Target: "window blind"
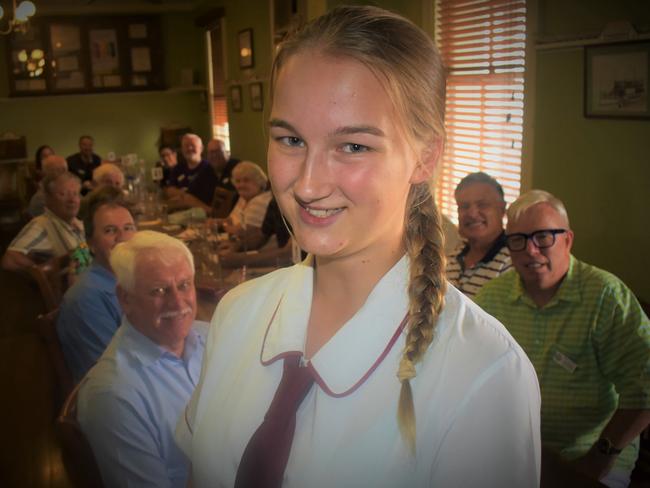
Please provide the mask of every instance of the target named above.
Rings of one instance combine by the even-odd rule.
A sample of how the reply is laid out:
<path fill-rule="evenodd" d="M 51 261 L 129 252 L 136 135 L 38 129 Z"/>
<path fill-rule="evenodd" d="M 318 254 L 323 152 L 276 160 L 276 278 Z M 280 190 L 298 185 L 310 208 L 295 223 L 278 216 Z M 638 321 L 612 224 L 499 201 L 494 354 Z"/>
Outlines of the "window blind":
<path fill-rule="evenodd" d="M 503 186 L 507 202 L 512 202 L 520 193 L 522 139 L 523 127 L 525 51 L 526 31 L 526 0 L 438 0 L 436 6 L 436 38 L 447 72 L 446 115 L 446 144 L 436 190 L 436 198 L 440 209 L 456 223 L 457 217 L 454 190 L 460 179 L 472 172 L 483 171 L 496 178 Z"/>

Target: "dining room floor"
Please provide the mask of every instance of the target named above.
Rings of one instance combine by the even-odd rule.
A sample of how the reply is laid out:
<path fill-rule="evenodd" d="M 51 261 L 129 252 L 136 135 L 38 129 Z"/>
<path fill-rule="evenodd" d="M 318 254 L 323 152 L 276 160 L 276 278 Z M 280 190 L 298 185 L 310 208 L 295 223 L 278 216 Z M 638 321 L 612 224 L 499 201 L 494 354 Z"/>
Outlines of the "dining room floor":
<path fill-rule="evenodd" d="M 0 389 L 3 399 L 0 403 L 0 418 L 4 419 L 0 449 L 0 487 L 17 488 L 72 488 L 71 484 L 67 477 L 61 461 L 60 450 L 54 436 L 53 422 L 56 415 L 53 398 L 54 377 L 45 346 L 38 333 L 35 318 L 44 308 L 39 291 L 27 279 L 15 274 L 0 270 L 0 372 Z"/>

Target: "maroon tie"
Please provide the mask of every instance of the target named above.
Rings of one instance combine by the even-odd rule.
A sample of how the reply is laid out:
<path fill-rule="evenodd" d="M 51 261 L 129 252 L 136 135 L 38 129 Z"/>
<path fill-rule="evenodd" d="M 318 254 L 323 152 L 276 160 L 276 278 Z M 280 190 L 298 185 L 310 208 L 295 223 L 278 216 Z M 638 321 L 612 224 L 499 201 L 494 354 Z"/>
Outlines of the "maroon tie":
<path fill-rule="evenodd" d="M 296 411 L 312 385 L 314 380 L 308 368 L 299 366 L 300 356 L 285 357 L 283 376 L 268 410 L 262 423 L 251 437 L 243 454 L 238 469 L 234 488 L 277 488 L 281 486 L 293 439 L 296 423 Z"/>

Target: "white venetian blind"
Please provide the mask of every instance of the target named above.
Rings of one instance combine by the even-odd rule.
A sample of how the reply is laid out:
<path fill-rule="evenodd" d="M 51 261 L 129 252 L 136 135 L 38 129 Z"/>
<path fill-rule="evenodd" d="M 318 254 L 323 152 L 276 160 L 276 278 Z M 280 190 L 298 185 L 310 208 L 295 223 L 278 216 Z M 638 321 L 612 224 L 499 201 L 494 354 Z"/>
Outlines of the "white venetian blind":
<path fill-rule="evenodd" d="M 512 202 L 520 193 L 521 158 L 524 100 L 525 38 L 526 0 L 437 0 L 436 15 L 436 39 L 447 70 L 446 128 L 447 140 L 436 195 L 440 210 L 456 222 L 457 218 L 454 190 L 460 179 L 469 173 L 483 171 L 493 176 L 503 185 L 507 202 Z"/>

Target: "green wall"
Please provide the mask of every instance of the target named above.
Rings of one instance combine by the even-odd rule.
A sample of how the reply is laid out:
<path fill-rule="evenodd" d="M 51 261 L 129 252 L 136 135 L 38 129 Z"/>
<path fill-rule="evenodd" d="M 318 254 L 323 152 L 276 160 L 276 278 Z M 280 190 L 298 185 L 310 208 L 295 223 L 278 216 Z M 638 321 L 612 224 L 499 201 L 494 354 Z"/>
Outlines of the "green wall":
<path fill-rule="evenodd" d="M 650 207 L 650 121 L 628 120 L 588 119 L 583 116 L 584 49 L 580 47 L 537 51 L 536 102 L 534 133 L 533 187 L 551 191 L 565 202 L 575 234 L 574 254 L 579 258 L 613 272 L 629 285 L 638 296 L 650 303 L 650 281 L 647 277 L 650 269 L 650 230 L 648 215 Z M 650 2 L 594 0 L 540 0 L 539 31 L 542 36 L 573 35 L 600 30 L 609 20 L 628 19 L 640 30 L 647 30 L 650 25 Z"/>
<path fill-rule="evenodd" d="M 77 151 L 77 142 L 79 135 L 87 133 L 94 136 L 96 152 L 102 156 L 113 150 L 118 155 L 134 152 L 149 162 L 157 160 L 157 145 L 161 127 L 171 125 L 189 126 L 203 137 L 208 137 L 210 128 L 207 104 L 204 91 L 186 91 L 175 89 L 162 91 L 114 94 L 64 95 L 58 96 L 8 98 L 8 83 L 5 71 L 7 50 L 0 48 L 0 64 L 3 68 L 0 78 L 0 133 L 10 131 L 27 137 L 29 158 L 32 158 L 37 147 L 42 144 L 52 145 L 57 152 L 65 156 Z M 193 14 L 163 14 L 161 21 L 165 60 L 166 81 L 169 86 L 174 87 L 180 84 L 182 67 L 195 70 L 198 83 L 204 84 L 205 74 L 205 55 L 202 31 L 195 27 Z"/>

